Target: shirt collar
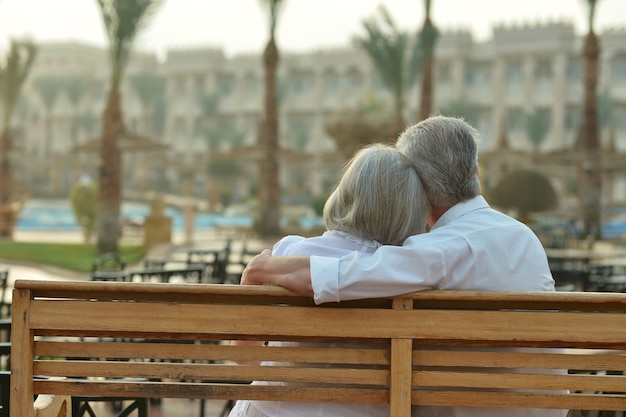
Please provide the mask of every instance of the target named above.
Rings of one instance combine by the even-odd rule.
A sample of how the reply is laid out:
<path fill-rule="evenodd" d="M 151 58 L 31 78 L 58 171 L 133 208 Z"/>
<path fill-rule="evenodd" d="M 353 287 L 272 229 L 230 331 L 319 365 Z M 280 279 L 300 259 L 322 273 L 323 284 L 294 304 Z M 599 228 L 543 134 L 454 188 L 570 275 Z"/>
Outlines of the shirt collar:
<path fill-rule="evenodd" d="M 457 218 L 469 212 L 490 207 L 484 197 L 479 195 L 471 199 L 458 203 L 446 211 L 437 221 L 432 228 L 434 229 L 448 224 Z"/>

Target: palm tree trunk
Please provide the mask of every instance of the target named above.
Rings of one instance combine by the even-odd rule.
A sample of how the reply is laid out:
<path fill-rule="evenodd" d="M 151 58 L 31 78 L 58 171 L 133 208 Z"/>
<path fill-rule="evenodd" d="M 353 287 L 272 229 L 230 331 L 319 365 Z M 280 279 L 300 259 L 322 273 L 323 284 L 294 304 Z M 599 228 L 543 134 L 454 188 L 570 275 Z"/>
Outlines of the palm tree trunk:
<path fill-rule="evenodd" d="M 419 121 L 427 119 L 432 114 L 432 104 L 434 91 L 433 80 L 434 57 L 431 53 L 426 62 L 423 71 L 421 82 L 421 93 L 418 116 Z"/>
<path fill-rule="evenodd" d="M 49 110 L 46 116 L 45 125 L 46 134 L 46 138 L 44 142 L 43 153 L 44 158 L 48 158 L 50 150 L 50 146 L 52 142 L 52 119 L 51 110 Z"/>
<path fill-rule="evenodd" d="M 12 194 L 12 179 L 10 161 L 11 142 L 12 142 L 9 128 L 5 126 L 0 137 L 0 206 L 7 204 L 11 200 Z"/>
<path fill-rule="evenodd" d="M 418 122 L 424 120 L 430 116 L 432 112 L 432 106 L 434 91 L 433 81 L 434 59 L 434 46 L 432 46 L 424 64 L 421 80 L 421 93 L 417 117 L 418 115 Z M 424 23 L 424 31 L 429 31 L 434 30 L 432 23 L 428 17 Z"/>
<path fill-rule="evenodd" d="M 389 134 L 389 139 L 397 138 L 406 128 L 406 124 L 403 117 L 400 115 L 396 115 L 394 118 L 393 124 L 391 130 L 392 130 L 390 136 Z M 386 138 L 382 138 L 380 139 L 384 139 Z"/>
<path fill-rule="evenodd" d="M 600 47 L 598 39 L 594 32 L 590 30 L 586 37 L 583 50 L 584 64 L 584 104 L 581 127 L 581 138 L 583 160 L 580 171 L 580 177 L 583 225 L 583 237 L 589 236 L 594 239 L 601 239 L 601 198 L 602 194 L 601 165 L 597 110 L 597 86 L 599 70 L 599 59 Z"/>
<path fill-rule="evenodd" d="M 263 151 L 263 156 L 260 163 L 259 182 L 259 198 L 260 208 L 259 233 L 261 237 L 272 237 L 280 235 L 280 191 L 278 159 L 278 111 L 276 81 L 276 75 L 279 59 L 279 55 L 275 40 L 271 37 L 264 51 L 263 58 L 265 73 L 264 119 L 259 138 L 260 145 Z"/>
<path fill-rule="evenodd" d="M 98 213 L 98 223 L 97 244 L 99 253 L 117 252 L 120 227 L 121 183 L 121 154 L 118 144 L 118 139 L 123 131 L 123 125 L 121 107 L 121 97 L 118 88 L 112 88 L 109 93 L 104 114 L 104 123 L 100 154 L 101 164 L 99 178 Z"/>
<path fill-rule="evenodd" d="M 11 206 L 12 192 L 12 175 L 10 162 L 11 138 L 9 128 L 5 126 L 0 137 L 0 239 L 11 238 L 14 220 L 14 214 Z"/>

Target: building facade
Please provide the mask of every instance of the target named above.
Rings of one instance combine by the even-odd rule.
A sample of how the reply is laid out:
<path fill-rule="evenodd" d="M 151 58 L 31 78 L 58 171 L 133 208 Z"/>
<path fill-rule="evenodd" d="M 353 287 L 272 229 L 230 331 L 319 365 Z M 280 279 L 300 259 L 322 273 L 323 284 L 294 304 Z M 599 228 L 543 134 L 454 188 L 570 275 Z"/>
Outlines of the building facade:
<path fill-rule="evenodd" d="M 255 194 L 257 173 L 254 147 L 263 112 L 263 70 L 260 53 L 227 57 L 220 48 L 181 48 L 168 51 L 163 61 L 151 53 L 135 53 L 129 66 L 122 91 L 123 107 L 127 131 L 166 145 L 167 149 L 131 148 L 124 152 L 124 188 L 140 191 L 159 191 L 182 194 L 183 184 L 190 184 L 193 194 L 226 202 L 243 200 Z M 533 25 L 494 27 L 491 40 L 475 43 L 470 32 L 444 32 L 437 43 L 434 92 L 436 113 L 465 117 L 475 124 L 481 134 L 481 154 L 486 155 L 486 185 L 495 183 L 503 170 L 536 164 L 532 158 L 497 158 L 500 150 L 529 155 L 549 155 L 575 147 L 580 120 L 583 91 L 581 49 L 583 40 L 569 23 L 558 22 Z M 19 185 L 33 194 L 66 196 L 70 187 L 83 175 L 97 176 L 98 152 L 86 150 L 88 143 L 98 137 L 107 92 L 109 71 L 106 49 L 78 43 L 40 44 L 38 55 L 14 118 L 15 145 L 14 167 Z M 285 151 L 281 158 L 281 181 L 286 199 L 304 199 L 312 195 L 326 196 L 339 177 L 343 161 L 332 157 L 336 148 L 324 125 L 339 110 L 354 108 L 372 97 L 392 103 L 367 55 L 356 49 L 347 47 L 294 54 L 282 51 L 279 69 L 280 144 Z M 626 28 L 601 32 L 600 124 L 603 143 L 617 155 L 626 154 Z M 626 203 L 626 170 L 611 171 L 609 197 L 613 203 Z M 566 193 L 573 170 L 542 163 L 537 168 L 551 177 L 560 191 Z M 533 138 L 527 126 L 532 114 L 548 121 L 549 127 L 543 138 Z M 419 95 L 417 84 L 407 92 L 407 123 L 414 122 Z"/>

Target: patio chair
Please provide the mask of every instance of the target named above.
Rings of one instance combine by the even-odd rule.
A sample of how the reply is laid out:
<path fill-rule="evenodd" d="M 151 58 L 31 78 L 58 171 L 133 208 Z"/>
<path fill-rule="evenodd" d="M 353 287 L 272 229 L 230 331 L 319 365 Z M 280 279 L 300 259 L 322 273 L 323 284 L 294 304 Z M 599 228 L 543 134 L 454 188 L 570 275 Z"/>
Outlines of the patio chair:
<path fill-rule="evenodd" d="M 0 319 L 8 318 L 11 317 L 11 303 L 10 299 L 7 299 L 7 290 L 9 278 L 9 269 L 0 270 Z"/>
<path fill-rule="evenodd" d="M 92 263 L 91 279 L 94 281 L 124 281 L 127 279 L 127 275 L 125 271 L 126 265 L 126 261 L 117 253 L 106 253 Z"/>

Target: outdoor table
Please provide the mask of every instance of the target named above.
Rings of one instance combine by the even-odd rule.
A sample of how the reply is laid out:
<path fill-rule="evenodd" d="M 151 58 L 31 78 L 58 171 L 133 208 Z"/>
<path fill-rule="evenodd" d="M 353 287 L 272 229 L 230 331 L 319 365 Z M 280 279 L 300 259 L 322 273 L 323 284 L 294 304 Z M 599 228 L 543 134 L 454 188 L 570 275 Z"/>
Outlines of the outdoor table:
<path fill-rule="evenodd" d="M 585 291 L 591 289 L 598 283 L 594 282 L 597 277 L 589 275 L 596 275 L 604 267 L 611 267 L 621 265 L 626 265 L 626 253 L 614 251 L 607 252 L 590 249 L 578 249 L 574 248 L 558 249 L 547 248 L 546 251 L 550 267 L 557 285 L 570 283 L 574 285 L 574 289 L 578 291 Z M 607 277 L 611 281 L 615 281 L 618 285 L 624 280 L 622 279 Z"/>
<path fill-rule="evenodd" d="M 122 270 L 118 271 L 93 271 L 91 274 L 91 279 L 94 281 L 126 281 L 127 277 L 127 271 Z"/>
<path fill-rule="evenodd" d="M 203 264 L 210 272 L 210 277 L 220 283 L 224 283 L 226 276 L 226 268 L 229 262 L 231 243 L 230 239 L 222 248 L 204 248 L 192 249 L 185 251 L 186 257 L 185 262 L 188 264 Z"/>
<path fill-rule="evenodd" d="M 148 281 L 153 277 L 158 277 L 162 283 L 168 283 L 173 276 L 181 276 L 185 282 L 192 280 L 199 283 L 201 282 L 205 271 L 205 265 L 201 264 L 192 264 L 179 267 L 147 268 L 136 270 L 128 271 L 128 280 L 132 282 L 134 277 L 139 277 L 141 281 Z"/>

